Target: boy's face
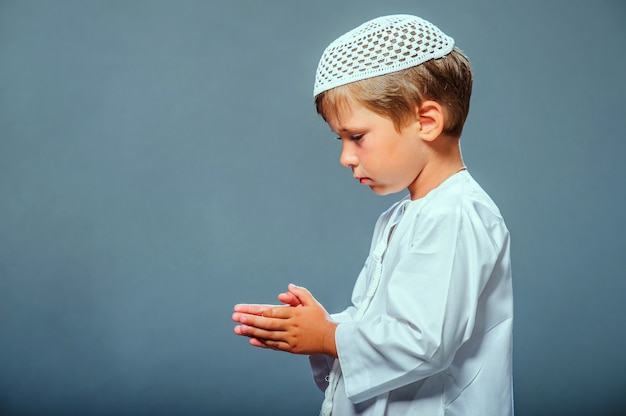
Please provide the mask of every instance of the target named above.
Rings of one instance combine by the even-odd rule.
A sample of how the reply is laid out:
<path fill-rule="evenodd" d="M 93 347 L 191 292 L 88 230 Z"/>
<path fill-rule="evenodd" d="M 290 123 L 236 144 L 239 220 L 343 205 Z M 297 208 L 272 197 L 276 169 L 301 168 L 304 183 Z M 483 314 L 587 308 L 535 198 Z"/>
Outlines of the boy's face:
<path fill-rule="evenodd" d="M 331 128 L 337 134 L 342 143 L 341 164 L 352 169 L 353 175 L 361 184 L 368 185 L 375 193 L 383 195 L 398 192 L 408 188 L 410 192 L 426 162 L 427 149 L 419 134 L 419 123 L 416 119 L 398 132 L 391 120 L 371 111 L 361 104 L 354 100 L 348 99 L 347 103 L 338 114 L 333 114 L 326 117 Z"/>

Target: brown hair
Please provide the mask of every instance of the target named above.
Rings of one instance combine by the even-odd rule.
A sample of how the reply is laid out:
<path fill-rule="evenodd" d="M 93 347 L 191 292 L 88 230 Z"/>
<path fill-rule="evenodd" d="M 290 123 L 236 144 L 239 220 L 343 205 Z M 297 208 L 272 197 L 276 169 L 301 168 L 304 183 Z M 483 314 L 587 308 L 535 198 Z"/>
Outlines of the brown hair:
<path fill-rule="evenodd" d="M 407 69 L 343 85 L 321 93 L 315 99 L 317 111 L 326 121 L 329 114 L 336 113 L 344 107 L 348 97 L 356 100 L 372 111 L 393 121 L 395 127 L 399 131 L 415 118 L 415 107 L 420 105 L 425 100 L 434 100 L 444 107 L 445 119 L 443 133 L 453 137 L 460 137 L 469 110 L 472 87 L 472 74 L 469 60 L 456 46 L 452 52 L 442 58 L 434 59 Z"/>

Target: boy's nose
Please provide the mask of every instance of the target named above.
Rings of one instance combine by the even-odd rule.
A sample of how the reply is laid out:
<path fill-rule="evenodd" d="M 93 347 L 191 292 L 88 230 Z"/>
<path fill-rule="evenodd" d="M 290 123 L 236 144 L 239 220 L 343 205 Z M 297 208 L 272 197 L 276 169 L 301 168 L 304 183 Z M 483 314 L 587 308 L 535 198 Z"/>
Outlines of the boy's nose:
<path fill-rule="evenodd" d="M 345 167 L 354 167 L 358 164 L 358 160 L 355 154 L 350 150 L 350 146 L 344 141 L 342 149 L 342 152 L 340 156 L 340 164 Z"/>

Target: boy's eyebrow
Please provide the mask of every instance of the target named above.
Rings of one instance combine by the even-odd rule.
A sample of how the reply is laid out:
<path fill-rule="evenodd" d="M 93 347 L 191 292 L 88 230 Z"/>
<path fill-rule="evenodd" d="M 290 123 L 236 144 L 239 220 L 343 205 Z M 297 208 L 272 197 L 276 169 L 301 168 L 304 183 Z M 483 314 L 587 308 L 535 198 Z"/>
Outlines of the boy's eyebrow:
<path fill-rule="evenodd" d="M 332 131 L 337 134 L 344 133 L 351 133 L 361 129 L 352 127 L 349 126 L 342 126 L 336 131 L 331 128 L 331 132 Z"/>
<path fill-rule="evenodd" d="M 349 130 L 351 129 L 343 128 L 344 127 L 340 128 L 336 131 L 333 129 L 331 129 L 331 132 L 336 135 L 339 136 L 346 135 L 344 134 L 349 134 L 353 131 Z"/>

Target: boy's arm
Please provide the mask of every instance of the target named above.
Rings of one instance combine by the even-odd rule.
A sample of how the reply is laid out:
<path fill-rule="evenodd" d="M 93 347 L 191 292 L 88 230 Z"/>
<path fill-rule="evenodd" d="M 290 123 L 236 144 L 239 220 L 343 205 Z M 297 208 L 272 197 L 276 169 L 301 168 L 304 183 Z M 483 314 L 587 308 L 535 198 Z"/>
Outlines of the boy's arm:
<path fill-rule="evenodd" d="M 507 251 L 508 235 L 505 228 L 492 224 L 485 224 L 471 213 L 459 212 L 456 216 L 436 214 L 414 231 L 421 239 L 411 239 L 414 243 L 402 255 L 387 263 L 386 273 L 389 278 L 378 294 L 384 298 L 384 306 L 372 306 L 377 313 L 370 314 L 361 321 L 345 322 L 339 326 L 335 334 L 346 394 L 351 401 L 357 403 L 438 373 L 447 368 L 475 328 L 479 299 L 496 263 L 501 261 L 503 268 L 508 265 Z M 509 318 L 510 293 L 505 290 L 510 281 L 504 274 L 491 282 L 492 291 L 498 291 L 488 315 L 479 316 L 479 334 Z"/>
<path fill-rule="evenodd" d="M 335 331 L 338 324 L 334 321 L 320 303 L 312 296 L 308 290 L 289 284 L 289 291 L 278 296 L 283 301 L 292 306 L 251 305 L 247 304 L 236 305 L 233 320 L 241 324 L 234 328 L 235 334 L 250 337 L 250 344 L 254 346 L 274 349 L 299 354 L 323 354 L 336 358 Z"/>

